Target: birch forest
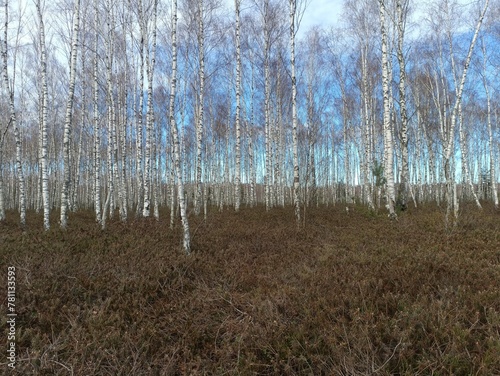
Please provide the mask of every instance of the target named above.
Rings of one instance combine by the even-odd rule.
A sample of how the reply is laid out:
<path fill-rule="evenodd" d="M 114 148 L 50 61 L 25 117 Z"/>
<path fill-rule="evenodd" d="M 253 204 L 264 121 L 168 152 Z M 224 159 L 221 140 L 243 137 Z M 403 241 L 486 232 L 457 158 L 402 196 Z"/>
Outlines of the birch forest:
<path fill-rule="evenodd" d="M 185 248 L 189 249 L 188 213 L 206 213 L 209 206 L 238 211 L 241 205 L 294 206 L 297 222 L 306 206 L 359 202 L 374 210 L 381 207 L 396 219 L 396 209 L 433 201 L 447 206 L 446 218 L 457 216 L 460 202 L 473 200 L 480 210 L 482 200 L 490 200 L 498 208 L 499 101 L 497 79 L 498 5 L 487 0 L 468 4 L 447 0 L 425 4 L 408 0 L 346 1 L 339 24 L 327 30 L 318 26 L 299 32 L 305 7 L 314 7 L 314 1 L 236 0 L 232 3 L 219 0 L 140 1 L 84 0 L 49 2 L 4 0 L 2 9 L 2 115 L 0 121 L 0 220 L 5 218 L 5 210 L 16 209 L 24 226 L 26 210 L 44 211 L 43 227 L 68 226 L 68 212 L 91 208 L 103 228 L 107 217 L 159 217 L 160 207 L 171 208 L 171 221 L 180 216 L 186 230 Z M 60 221 L 56 224 L 49 222 L 49 212 L 60 210 Z"/>
<path fill-rule="evenodd" d="M 498 194 L 500 167 L 500 0 L 330 0 L 341 8 L 335 23 L 314 22 L 323 0 L 0 0 L 0 306 L 3 341 L 0 364 L 11 375 L 431 375 L 500 375 L 500 215 Z"/>

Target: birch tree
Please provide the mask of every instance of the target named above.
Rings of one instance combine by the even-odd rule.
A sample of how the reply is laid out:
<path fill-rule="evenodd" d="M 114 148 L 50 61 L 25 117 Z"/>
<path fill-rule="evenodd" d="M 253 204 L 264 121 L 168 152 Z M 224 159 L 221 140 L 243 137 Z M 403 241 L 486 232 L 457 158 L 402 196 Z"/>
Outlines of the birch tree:
<path fill-rule="evenodd" d="M 196 215 L 200 214 L 201 204 L 201 191 L 202 161 L 202 145 L 204 126 L 205 75 L 205 30 L 204 19 L 205 11 L 204 0 L 197 0 L 198 4 L 198 11 L 197 15 L 198 25 L 197 37 L 198 45 L 198 57 L 199 83 L 197 103 L 196 139 L 196 168 L 195 183 L 194 206 L 194 210 Z"/>
<path fill-rule="evenodd" d="M 151 50 L 150 52 L 149 42 L 146 47 L 146 65 L 148 81 L 147 100 L 146 136 L 145 164 L 144 185 L 144 197 L 143 216 L 147 218 L 150 214 L 151 197 L 152 167 L 152 150 L 151 139 L 153 135 L 154 118 L 153 97 L 153 83 L 156 53 L 156 36 L 157 0 L 153 0 L 153 9 L 152 22 L 153 24 L 151 30 L 152 35 L 151 40 Z M 149 41 L 146 35 L 147 29 L 145 16 L 142 7 L 142 0 L 139 3 L 139 15 L 142 33 L 142 38 Z"/>
<path fill-rule="evenodd" d="M 386 8 L 384 0 L 379 0 L 380 21 L 381 35 L 382 69 L 383 110 L 383 125 L 385 162 L 384 167 L 384 172 L 386 184 L 386 206 L 389 212 L 389 216 L 394 219 L 398 217 L 395 211 L 395 200 L 394 177 L 393 169 L 394 161 L 393 132 L 392 132 L 390 108 L 390 83 L 391 79 L 390 74 L 388 56 L 389 58 L 387 29 L 386 20 Z"/>
<path fill-rule="evenodd" d="M 80 16 L 80 4 L 81 0 L 76 0 L 74 12 L 70 58 L 69 91 L 66 106 L 66 113 L 64 125 L 63 148 L 63 184 L 61 194 L 61 211 L 60 218 L 61 226 L 63 229 L 67 227 L 67 214 L 68 208 L 71 178 L 70 157 L 70 150 L 72 123 L 73 106 L 76 76 L 76 67 L 78 47 L 78 39 Z"/>
<path fill-rule="evenodd" d="M 177 179 L 177 195 L 179 203 L 181 219 L 183 227 L 183 246 L 185 253 L 189 255 L 191 251 L 191 244 L 189 224 L 187 214 L 183 180 L 181 165 L 180 150 L 180 145 L 177 124 L 175 116 L 175 104 L 177 80 L 177 0 L 172 0 L 172 23 L 171 30 L 172 46 L 172 72 L 170 88 L 169 113 L 170 130 L 172 134 L 172 138 L 174 151 L 174 166 Z"/>
<path fill-rule="evenodd" d="M 50 212 L 49 192 L 48 161 L 48 147 L 47 124 L 48 99 L 47 76 L 47 69 L 45 37 L 45 30 L 41 7 L 40 0 L 38 0 L 36 4 L 39 26 L 39 37 L 40 59 L 41 94 L 40 102 L 41 110 L 41 123 L 40 127 L 41 135 L 40 154 L 41 172 L 42 190 L 43 218 L 45 230 L 50 230 L 50 224 L 49 216 Z"/>
<path fill-rule="evenodd" d="M 297 128 L 298 119 L 297 118 L 297 88 L 295 66 L 295 28 L 297 7 L 296 0 L 289 0 L 289 6 L 290 50 L 291 79 L 292 87 L 292 131 L 293 153 L 293 199 L 297 224 L 298 226 L 300 223 L 300 209 L 299 188 L 300 184 L 299 177 L 298 149 Z"/>
<path fill-rule="evenodd" d="M 235 211 L 239 211 L 240 204 L 241 190 L 241 132 L 240 127 L 241 85 L 241 49 L 240 26 L 240 10 L 241 0 L 235 0 L 235 22 L 236 34 L 235 38 L 236 46 L 236 116 L 236 150 L 235 193 Z"/>
<path fill-rule="evenodd" d="M 399 66 L 399 82 L 398 86 L 399 96 L 399 103 L 401 124 L 400 137 L 402 158 L 401 175 L 401 189 L 400 198 L 402 207 L 407 207 L 407 198 L 410 187 L 409 186 L 409 169 L 408 165 L 409 161 L 408 146 L 408 121 L 406 87 L 406 61 L 403 48 L 404 48 L 404 41 L 406 25 L 406 19 L 408 11 L 408 0 L 396 0 L 396 19 L 397 41 L 397 58 Z"/>
<path fill-rule="evenodd" d="M 15 161 L 19 192 L 19 200 L 20 222 L 21 227 L 25 227 L 26 223 L 26 204 L 25 181 L 22 160 L 22 142 L 17 120 L 17 115 L 14 100 L 14 82 L 11 83 L 9 76 L 8 65 L 8 39 L 9 17 L 9 4 L 8 0 L 4 0 L 4 31 L 3 40 L 0 40 L 0 44 L 2 59 L 2 76 L 3 90 L 8 100 L 9 116 L 9 126 L 13 128 L 15 143 Z"/>
<path fill-rule="evenodd" d="M 94 43 L 93 47 L 94 49 L 93 72 L 93 119 L 94 141 L 94 208 L 96 216 L 96 221 L 99 225 L 102 219 L 101 208 L 101 177 L 100 134 L 101 132 L 99 118 L 99 111 L 98 107 L 99 101 L 99 95 L 98 72 L 99 66 L 98 62 L 99 34 L 98 29 L 99 25 L 98 10 L 98 0 L 93 0 L 94 12 Z"/>

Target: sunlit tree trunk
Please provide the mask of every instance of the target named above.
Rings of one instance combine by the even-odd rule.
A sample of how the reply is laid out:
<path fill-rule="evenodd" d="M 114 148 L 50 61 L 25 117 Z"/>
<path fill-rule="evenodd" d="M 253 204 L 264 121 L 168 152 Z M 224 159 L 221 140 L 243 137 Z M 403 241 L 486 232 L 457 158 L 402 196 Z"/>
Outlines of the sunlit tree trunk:
<path fill-rule="evenodd" d="M 402 207 L 406 207 L 407 203 L 409 188 L 409 174 L 408 131 L 408 119 L 406 99 L 406 62 L 403 49 L 404 45 L 404 41 L 406 21 L 406 17 L 408 10 L 408 0 L 397 0 L 396 4 L 397 22 L 396 26 L 397 34 L 397 58 L 399 66 L 399 83 L 398 87 L 399 91 L 399 101 L 401 124 L 400 136 L 402 160 L 401 172 L 400 197 Z"/>
<path fill-rule="evenodd" d="M 152 33 L 151 48 L 150 52 L 149 39 L 146 35 L 147 29 L 145 15 L 142 9 L 142 2 L 139 2 L 139 14 L 142 38 L 148 42 L 146 48 L 146 65 L 148 82 L 147 99 L 146 135 L 145 163 L 144 178 L 144 196 L 143 211 L 142 215 L 145 217 L 150 217 L 152 185 L 152 149 L 151 140 L 153 132 L 154 122 L 153 95 L 153 85 L 156 51 L 156 13 L 157 1 L 154 0 Z"/>
<path fill-rule="evenodd" d="M 196 170 L 195 183 L 194 206 L 194 210 L 196 215 L 200 214 L 202 192 L 201 188 L 202 166 L 202 145 L 204 122 L 204 102 L 205 80 L 205 49 L 204 45 L 205 39 L 204 17 L 205 13 L 204 8 L 204 0 L 198 0 L 198 49 L 199 71 L 199 77 L 200 83 L 198 95 L 198 108 L 197 115 L 198 115 L 196 131 Z"/>
<path fill-rule="evenodd" d="M 384 168 L 384 172 L 386 183 L 386 194 L 387 208 L 389 211 L 389 215 L 392 219 L 397 217 L 395 211 L 395 193 L 394 186 L 393 161 L 394 155 L 393 140 L 390 109 L 390 77 L 388 57 L 388 38 L 386 28 L 386 12 L 384 0 L 379 0 L 380 14 L 380 20 L 382 44 L 382 78 L 383 100 L 383 124 L 385 161 Z"/>
<path fill-rule="evenodd" d="M 18 193 L 20 217 L 20 225 L 24 228 L 26 224 L 26 203 L 25 180 L 22 163 L 22 143 L 17 121 L 17 115 L 15 110 L 14 97 L 14 85 L 10 86 L 8 70 L 8 32 L 9 22 L 8 9 L 9 5 L 7 0 L 4 0 L 4 14 L 5 18 L 4 31 L 4 37 L 0 44 L 3 64 L 2 74 L 3 78 L 3 88 L 8 98 L 9 116 L 9 125 L 13 127 L 15 143 L 15 162 L 18 181 Z"/>
<path fill-rule="evenodd" d="M 95 30 L 94 41 L 93 81 L 93 117 L 94 139 L 94 204 L 96 217 L 96 221 L 100 223 L 102 219 L 101 208 L 101 158 L 100 151 L 101 145 L 100 136 L 101 130 L 99 120 L 99 108 L 98 110 L 99 98 L 98 69 L 99 69 L 98 60 L 99 34 L 98 30 L 99 24 L 97 0 L 94 0 L 94 26 Z"/>
<path fill-rule="evenodd" d="M 71 178 L 70 157 L 70 149 L 72 125 L 72 121 L 76 73 L 76 68 L 78 48 L 78 39 L 80 16 L 80 0 L 76 0 L 73 25 L 70 60 L 69 90 L 66 106 L 66 113 L 64 126 L 63 147 L 63 184 L 61 194 L 61 209 L 60 220 L 62 229 L 67 227 L 67 216 Z"/>
<path fill-rule="evenodd" d="M 49 231 L 50 227 L 49 213 L 50 214 L 49 190 L 48 163 L 48 151 L 47 122 L 48 100 L 47 77 L 46 47 L 45 42 L 45 29 L 39 0 L 36 5 L 39 24 L 40 60 L 41 72 L 40 70 L 41 84 L 41 98 L 40 102 L 41 106 L 41 124 L 40 128 L 41 134 L 40 157 L 41 167 L 42 195 L 44 229 Z"/>
<path fill-rule="evenodd" d="M 180 209 L 181 219 L 183 227 L 183 246 L 186 254 L 190 254 L 191 250 L 191 244 L 190 232 L 186 208 L 183 180 L 182 178 L 180 154 L 180 145 L 178 135 L 177 125 L 175 117 L 175 102 L 177 79 L 177 0 L 172 0 L 172 29 L 171 33 L 172 43 L 172 70 L 169 107 L 169 117 L 173 141 L 174 153 L 174 165 L 177 178 L 177 193 Z"/>
<path fill-rule="evenodd" d="M 299 180 L 298 146 L 297 131 L 297 125 L 298 121 L 297 116 L 297 89 L 295 68 L 295 28 L 296 6 L 296 0 L 289 0 L 290 10 L 290 58 L 291 70 L 292 92 L 292 131 L 293 153 L 293 198 L 297 225 L 300 225 L 300 217 Z"/>
<path fill-rule="evenodd" d="M 241 191 L 241 144 L 240 116 L 241 96 L 241 55 L 240 20 L 240 8 L 241 0 L 235 0 L 236 35 L 236 116 L 235 120 L 236 124 L 236 151 L 235 192 L 235 211 L 239 211 Z"/>

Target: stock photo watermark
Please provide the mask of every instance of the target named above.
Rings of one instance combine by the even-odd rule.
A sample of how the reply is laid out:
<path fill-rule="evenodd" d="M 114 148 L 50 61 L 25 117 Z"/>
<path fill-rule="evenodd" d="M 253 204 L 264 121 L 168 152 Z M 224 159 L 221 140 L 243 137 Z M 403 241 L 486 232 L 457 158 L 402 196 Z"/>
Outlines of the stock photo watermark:
<path fill-rule="evenodd" d="M 16 310 L 16 268 L 13 266 L 9 266 L 7 272 L 7 314 L 6 312 L 7 319 L 6 323 L 8 328 L 7 335 L 7 364 L 8 368 L 12 370 L 15 369 L 16 363 L 16 319 L 17 315 Z"/>

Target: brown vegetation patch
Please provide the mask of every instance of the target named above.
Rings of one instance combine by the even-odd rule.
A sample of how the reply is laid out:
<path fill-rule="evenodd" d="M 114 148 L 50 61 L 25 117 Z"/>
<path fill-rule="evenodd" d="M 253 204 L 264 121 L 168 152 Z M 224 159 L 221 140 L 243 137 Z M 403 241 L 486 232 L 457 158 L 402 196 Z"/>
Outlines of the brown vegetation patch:
<path fill-rule="evenodd" d="M 436 207 L 411 208 L 395 222 L 357 206 L 346 215 L 344 206 L 308 208 L 305 226 L 297 230 L 292 209 L 243 208 L 240 213 L 211 211 L 207 219 L 192 217 L 193 255 L 182 254 L 180 226 L 170 231 L 167 212 L 160 220 L 131 220 L 125 224 L 113 219 L 104 232 L 94 225 L 92 212 L 73 213 L 67 232 L 56 228 L 43 232 L 41 215 L 29 214 L 27 231 L 22 233 L 12 212 L 0 227 L 0 276 L 6 287 L 7 264 L 17 267 L 17 372 L 21 375 L 83 375 L 270 374 L 301 375 L 419 374 L 488 375 L 500 373 L 500 214 L 487 206 L 482 212 L 464 207 L 458 227 L 445 232 L 442 211 Z M 6 316 L 6 295 L 1 296 L 2 321 Z M 5 366 L 5 350 L 1 353 L 0 362 Z"/>

